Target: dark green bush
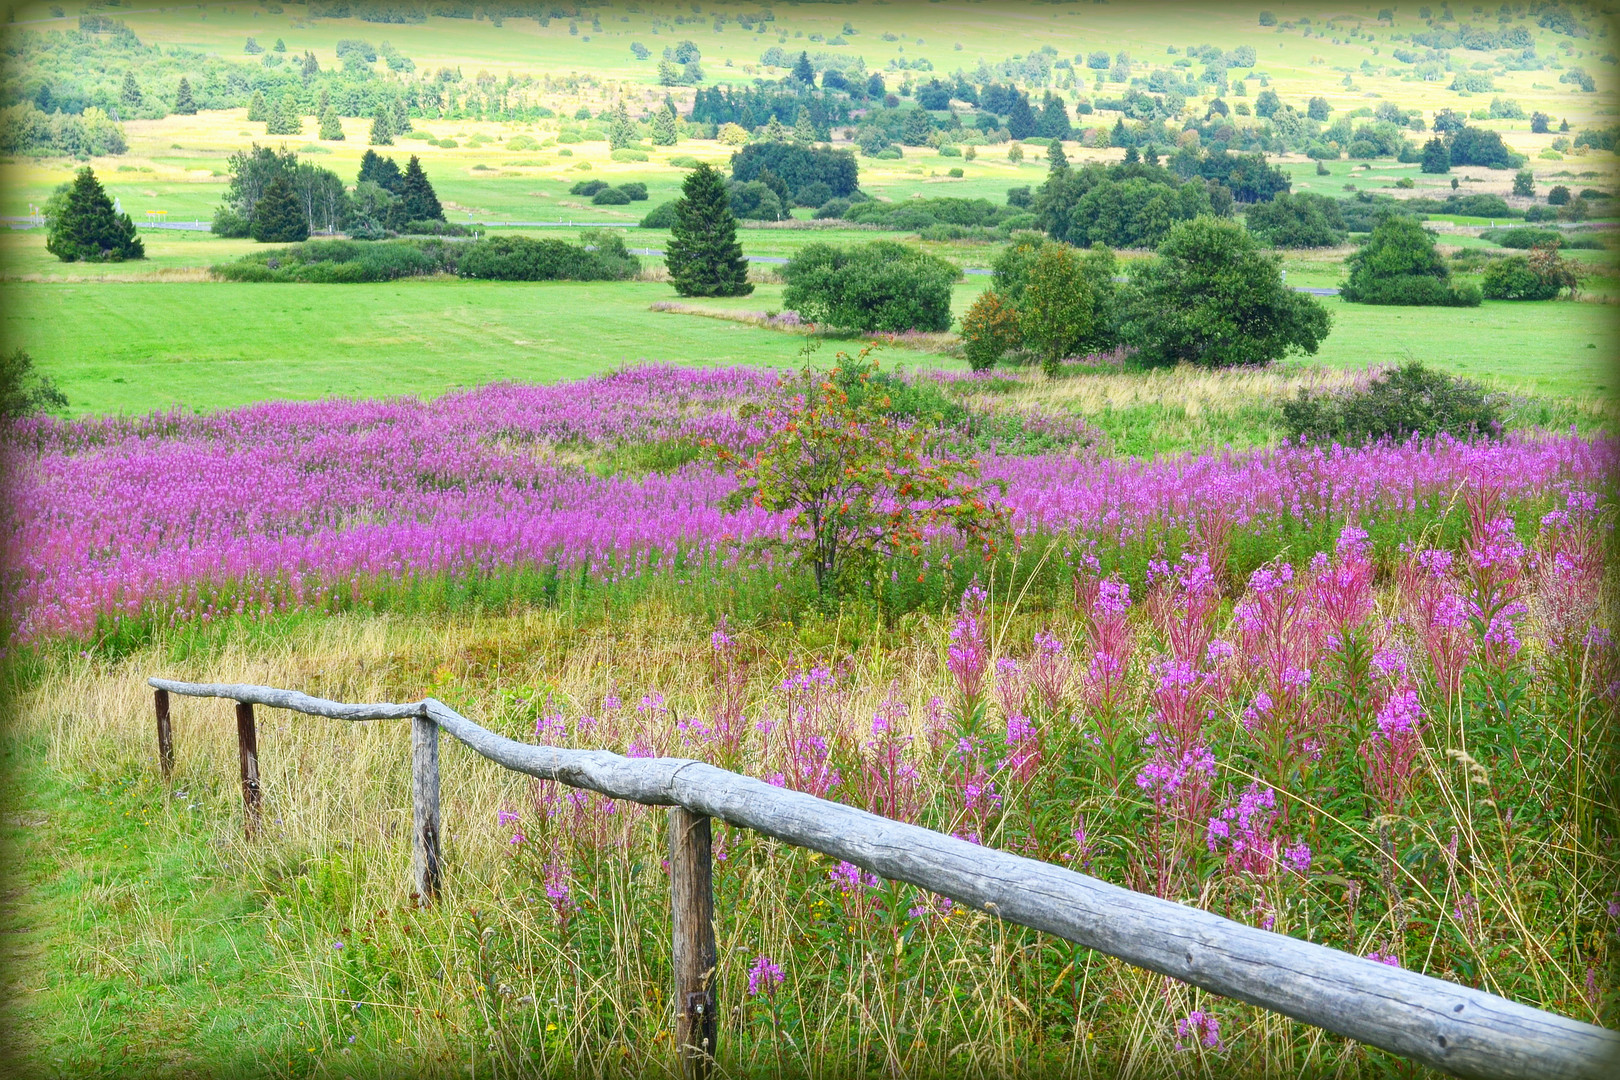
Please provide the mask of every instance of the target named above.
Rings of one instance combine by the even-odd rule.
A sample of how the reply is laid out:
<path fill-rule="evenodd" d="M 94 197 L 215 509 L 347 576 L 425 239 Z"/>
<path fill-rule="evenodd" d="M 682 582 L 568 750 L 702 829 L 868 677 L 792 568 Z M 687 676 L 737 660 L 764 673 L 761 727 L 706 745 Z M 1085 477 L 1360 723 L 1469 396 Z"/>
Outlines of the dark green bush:
<path fill-rule="evenodd" d="M 387 281 L 454 271 L 458 247 L 439 240 L 424 241 L 402 240 L 377 242 L 350 240 L 313 240 L 291 246 L 252 253 L 232 263 L 212 268 L 213 275 L 231 282 L 290 282 L 320 284 L 344 284 Z"/>
<path fill-rule="evenodd" d="M 1564 249 L 1602 250 L 1604 245 L 1600 237 L 1593 235 L 1568 235 L 1559 230 L 1547 228 L 1515 227 L 1510 229 L 1486 230 L 1480 234 L 1481 238 L 1502 247 L 1518 250 L 1528 250 L 1533 247 L 1556 243 Z"/>
<path fill-rule="evenodd" d="M 849 200 L 841 198 L 832 198 L 825 202 L 813 213 L 812 217 L 817 220 L 840 219 L 846 215 L 851 206 Z"/>
<path fill-rule="evenodd" d="M 645 201 L 649 198 L 647 184 L 640 182 L 629 182 L 619 185 L 619 190 L 629 197 L 629 201 Z"/>
<path fill-rule="evenodd" d="M 1492 261 L 1483 271 L 1482 292 L 1486 298 L 1501 300 L 1548 300 L 1556 298 L 1561 289 L 1560 283 L 1543 281 L 1532 269 L 1528 257 L 1521 255 L 1515 255 Z"/>
<path fill-rule="evenodd" d="M 878 241 L 869 244 L 838 247 L 819 242 L 805 246 L 784 268 L 783 303 L 810 321 L 846 330 L 899 332 L 908 330 L 945 331 L 951 326 L 951 286 L 963 276 L 961 270 L 943 259 L 896 242 Z"/>
<path fill-rule="evenodd" d="M 1283 424 L 1290 439 L 1358 446 L 1384 439 L 1402 441 L 1415 435 L 1427 438 L 1444 433 L 1461 439 L 1499 438 L 1503 430 L 1501 401 L 1472 382 L 1411 362 L 1372 380 L 1366 387 L 1318 393 L 1302 390 L 1297 398 L 1283 404 Z"/>
<path fill-rule="evenodd" d="M 1348 280 L 1341 286 L 1341 298 L 1347 302 L 1383 305 L 1438 306 L 1476 306 L 1482 301 L 1479 287 L 1472 285 L 1455 286 L 1450 279 L 1450 270 L 1435 249 L 1435 237 L 1411 217 L 1391 216 L 1379 222 L 1364 245 L 1347 259 Z"/>
<path fill-rule="evenodd" d="M 568 189 L 570 194 L 591 197 L 610 187 L 607 182 L 597 179 L 578 181 Z"/>
<path fill-rule="evenodd" d="M 641 262 L 626 251 L 621 234 L 604 230 L 588 230 L 581 234 L 582 246 L 550 238 L 535 239 L 509 235 L 492 236 L 470 245 L 460 259 L 459 270 L 460 276 L 487 280 L 530 281 L 566 280 L 581 281 L 625 280 L 639 271 Z"/>
<path fill-rule="evenodd" d="M 676 221 L 676 205 L 678 200 L 670 200 L 659 205 L 647 213 L 640 222 L 640 227 L 665 229 L 673 227 Z"/>
<path fill-rule="evenodd" d="M 470 236 L 472 231 L 468 226 L 435 219 L 430 220 L 417 220 L 405 222 L 399 231 L 404 235 L 462 237 Z"/>
<path fill-rule="evenodd" d="M 630 195 L 621 188 L 613 187 L 606 187 L 592 195 L 592 203 L 596 205 L 627 205 L 632 201 Z"/>

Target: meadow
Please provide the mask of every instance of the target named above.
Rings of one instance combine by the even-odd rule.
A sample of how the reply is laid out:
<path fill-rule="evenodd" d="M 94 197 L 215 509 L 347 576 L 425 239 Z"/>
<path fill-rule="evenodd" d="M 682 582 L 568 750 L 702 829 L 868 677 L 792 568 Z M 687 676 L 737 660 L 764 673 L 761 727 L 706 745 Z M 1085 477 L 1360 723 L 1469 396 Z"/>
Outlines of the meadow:
<path fill-rule="evenodd" d="M 444 895 L 425 908 L 409 896 L 410 764 L 404 727 L 259 711 L 264 830 L 246 840 L 229 707 L 176 698 L 174 774 L 159 772 L 147 676 L 269 684 L 352 702 L 438 698 L 494 731 L 537 744 L 692 758 L 1609 1028 L 1620 1024 L 1620 648 L 1614 638 L 1619 266 L 1612 246 L 1572 252 L 1587 274 L 1578 300 L 1386 308 L 1321 297 L 1333 324 L 1318 353 L 1252 369 L 1140 368 L 1121 353 L 970 373 L 955 332 L 862 337 L 785 320 L 780 263 L 756 261 L 748 297 L 678 298 L 656 254 L 631 281 L 527 283 L 432 277 L 353 285 L 237 284 L 209 272 L 264 246 L 199 232 L 143 228 L 143 261 L 64 264 L 35 227 L 0 231 L 0 347 L 25 349 L 69 398 L 65 410 L 1 426 L 0 845 L 9 873 L 0 904 L 0 1059 L 48 1077 L 673 1077 L 668 851 L 663 812 L 521 777 L 443 739 Z M 671 232 L 636 223 L 679 192 L 693 157 L 726 169 L 733 147 L 698 137 L 615 162 L 605 140 L 557 141 L 579 109 L 691 107 L 693 88 L 657 84 L 658 51 L 691 38 L 711 87 L 784 76 L 760 58 L 770 46 L 859 58 L 897 85 L 1051 48 L 1170 64 L 1196 43 L 1255 47 L 1258 73 L 1288 101 L 1470 111 L 1503 94 L 1585 131 L 1617 116 L 1609 28 L 1582 39 L 1529 23 L 1539 53 L 1595 73 L 1598 92 L 1508 64 L 1491 94 L 1465 94 L 1386 62 L 1425 22 L 1289 3 L 1263 28 L 1255 10 L 1185 5 L 787 4 L 743 29 L 757 5 L 612 2 L 545 19 L 490 13 L 383 24 L 274 3 L 104 9 L 146 42 L 259 65 L 245 38 L 338 68 L 337 41 L 361 37 L 482 87 L 534 76 L 551 117 L 421 116 L 386 154 L 420 157 L 451 223 L 578 242 L 583 227 L 623 227 L 630 249 L 667 250 Z M 1428 1076 L 1411 1063 L 743 830 L 715 823 L 720 1065 L 726 1076 Z M 883 403 L 860 419 L 874 439 L 892 422 L 934 462 L 959 464 L 996 521 L 993 550 L 938 524 L 819 589 L 792 516 L 736 496 L 752 462 L 779 452 L 819 380 L 858 394 L 846 354 L 873 346 Z M 208 221 L 225 195 L 230 155 L 254 144 L 284 146 L 353 181 L 371 122 L 346 116 L 343 141 L 268 135 L 239 108 L 123 121 L 129 148 L 119 156 L 0 158 L 0 215 L 25 216 L 87 163 L 134 220 Z M 1303 393 L 1357 395 L 1409 359 L 1483 385 L 1501 430 L 1349 446 L 1291 441 L 1285 406 Z M 1047 148 L 980 145 L 973 160 L 907 144 L 898 159 L 859 156 L 860 188 L 881 201 L 952 195 L 993 201 L 1047 178 Z M 1271 155 L 1299 193 L 1511 196 L 1512 171 Z M 812 243 L 898 239 L 962 267 L 950 310 L 965 313 L 1007 244 L 815 222 L 799 207 L 790 221 L 741 224 L 744 253 L 782 261 Z M 1614 154 L 1554 146 L 1525 119 L 1482 118 L 1532 169 L 1535 184 L 1615 189 Z M 1432 215 L 1440 252 L 1474 282 L 1493 219 Z M 1281 251 L 1288 285 L 1334 289 L 1361 234 L 1340 247 Z M 568 187 L 592 179 L 647 184 L 648 201 L 598 206 Z M 16 30 L 70 29 L 80 13 L 15 5 Z M 1068 142 L 1069 161 L 1116 163 L 1125 152 Z M 1082 67 L 1068 98 L 1120 90 Z M 1613 229 L 1612 201 L 1593 200 L 1596 235 Z"/>

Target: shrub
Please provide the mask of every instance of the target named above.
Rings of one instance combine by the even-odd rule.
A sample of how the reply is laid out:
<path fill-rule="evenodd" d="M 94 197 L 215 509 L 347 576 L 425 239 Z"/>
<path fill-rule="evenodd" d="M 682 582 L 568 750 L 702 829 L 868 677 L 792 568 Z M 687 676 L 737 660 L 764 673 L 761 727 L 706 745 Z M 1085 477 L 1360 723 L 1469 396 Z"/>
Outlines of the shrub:
<path fill-rule="evenodd" d="M 822 206 L 835 197 L 831 187 L 824 182 L 818 180 L 797 189 L 793 197 L 794 205 L 813 208 Z"/>
<path fill-rule="evenodd" d="M 585 230 L 580 237 L 584 243 L 577 245 L 550 238 L 535 239 L 508 235 L 492 236 L 473 243 L 460 257 L 458 271 L 461 276 L 489 280 L 528 281 L 568 280 L 582 281 L 625 280 L 640 271 L 640 261 L 626 251 L 621 234 L 604 230 Z"/>
<path fill-rule="evenodd" d="M 649 160 L 648 152 L 630 148 L 621 148 L 611 151 L 610 158 L 616 162 L 645 162 Z"/>
<path fill-rule="evenodd" d="M 647 184 L 640 182 L 627 182 L 619 185 L 619 190 L 626 194 L 631 201 L 645 201 L 649 198 Z"/>
<path fill-rule="evenodd" d="M 673 167 L 690 169 L 694 169 L 698 167 L 699 161 L 695 156 L 684 155 L 676 155 L 669 158 L 668 163 Z"/>
<path fill-rule="evenodd" d="M 1548 206 L 1559 206 L 1566 205 L 1571 199 L 1570 189 L 1565 185 L 1556 185 L 1548 191 L 1546 202 Z"/>
<path fill-rule="evenodd" d="M 1558 219 L 1558 212 L 1556 208 L 1545 206 L 1533 206 L 1526 209 L 1524 216 L 1524 220 L 1529 223 L 1537 223 L 1549 221 L 1554 221 Z"/>
<path fill-rule="evenodd" d="M 607 182 L 597 179 L 578 181 L 569 188 L 569 194 L 592 197 L 610 186 Z"/>
<path fill-rule="evenodd" d="M 567 145 L 581 144 L 584 140 L 577 132 L 564 130 L 556 136 L 557 143 Z"/>
<path fill-rule="evenodd" d="M 844 218 L 850 208 L 851 204 L 847 199 L 834 198 L 827 201 L 814 211 L 812 217 L 819 220 L 840 219 Z"/>
<path fill-rule="evenodd" d="M 963 276 L 956 266 L 938 257 L 890 240 L 867 244 L 842 247 L 821 243 L 807 245 L 784 266 L 783 304 L 798 311 L 807 320 L 847 330 L 900 332 L 905 330 L 946 331 L 951 325 L 951 286 Z"/>
<path fill-rule="evenodd" d="M 1365 388 L 1316 393 L 1302 389 L 1296 399 L 1283 403 L 1283 423 L 1290 439 L 1358 446 L 1382 439 L 1401 441 L 1416 436 L 1430 438 L 1443 433 L 1459 438 L 1498 438 L 1502 432 L 1501 402 L 1473 383 L 1413 362 L 1373 379 Z"/>
<path fill-rule="evenodd" d="M 671 200 L 661 204 L 647 213 L 640 222 L 640 227 L 663 229 L 672 228 L 677 218 L 676 209 L 677 200 Z"/>
<path fill-rule="evenodd" d="M 406 221 L 399 229 L 400 233 L 408 235 L 463 237 L 471 236 L 472 230 L 467 226 L 438 219 Z"/>
<path fill-rule="evenodd" d="M 454 254 L 467 246 L 448 245 L 439 240 L 425 241 L 403 240 L 376 242 L 352 240 L 320 240 L 254 253 L 234 262 L 212 268 L 211 273 L 222 280 L 240 282 L 288 282 L 322 284 L 348 284 L 387 281 L 454 271 Z"/>
<path fill-rule="evenodd" d="M 1021 343 L 1020 317 L 1016 308 L 992 290 L 985 290 L 974 302 L 961 319 L 960 334 L 965 357 L 974 371 L 989 370 L 1009 351 Z"/>
<path fill-rule="evenodd" d="M 1561 286 L 1554 282 L 1545 282 L 1532 271 L 1528 257 L 1523 255 L 1515 255 L 1495 260 L 1488 264 L 1483 271 L 1482 290 L 1484 297 L 1497 300 L 1549 300 L 1558 296 Z"/>
<path fill-rule="evenodd" d="M 1478 306 L 1482 297 L 1477 285 L 1455 286 L 1450 281 L 1450 271 L 1435 249 L 1435 238 L 1413 218 L 1392 215 L 1378 223 L 1366 243 L 1347 260 L 1348 279 L 1341 287 L 1341 298 L 1347 302 L 1386 305 L 1432 306 Z"/>
<path fill-rule="evenodd" d="M 1555 243 L 1560 241 L 1562 234 L 1556 229 L 1521 227 L 1508 229 L 1486 230 L 1479 235 L 1482 239 L 1502 247 L 1525 250 L 1540 244 Z"/>
<path fill-rule="evenodd" d="M 760 179 L 767 170 L 786 184 L 789 192 L 795 192 L 817 182 L 825 183 L 830 189 L 830 196 L 848 197 L 858 186 L 858 165 L 853 152 L 822 147 L 805 147 L 790 143 L 764 142 L 743 146 L 731 159 L 732 180 L 744 183 Z"/>
<path fill-rule="evenodd" d="M 947 175 L 952 178 L 961 178 L 965 175 L 964 170 L 960 167 L 954 167 L 948 170 Z"/>
<path fill-rule="evenodd" d="M 55 412 L 66 408 L 69 402 L 52 378 L 37 371 L 30 354 L 20 348 L 6 354 L 0 354 L 0 419 L 13 420 L 41 413 Z"/>

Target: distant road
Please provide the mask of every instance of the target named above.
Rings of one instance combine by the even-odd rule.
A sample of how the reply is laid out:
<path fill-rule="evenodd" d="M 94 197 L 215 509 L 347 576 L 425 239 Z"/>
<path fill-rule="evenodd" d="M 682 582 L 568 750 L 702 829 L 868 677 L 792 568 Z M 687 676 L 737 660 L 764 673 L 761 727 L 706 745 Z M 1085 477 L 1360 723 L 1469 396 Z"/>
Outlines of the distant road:
<path fill-rule="evenodd" d="M 599 227 L 588 223 L 566 222 L 508 222 L 482 221 L 468 224 L 487 227 Z M 160 223 L 138 223 L 140 229 L 164 229 L 194 231 L 209 231 L 209 223 L 164 222 Z M 789 260 L 784 256 L 744 255 L 751 262 L 770 265 L 785 265 Z M 15 229 L 35 227 L 34 219 L 26 217 L 0 217 L 0 221 Z M 1296 286 L 1294 290 L 1318 296 L 1336 296 L 1339 292 L 1338 288 Z M 627 249 L 633 254 L 651 257 L 664 257 L 666 250 L 642 247 Z M 964 268 L 964 274 L 972 276 L 990 276 L 993 272 L 989 268 Z M 605 227 L 629 228 L 632 226 L 614 226 Z"/>

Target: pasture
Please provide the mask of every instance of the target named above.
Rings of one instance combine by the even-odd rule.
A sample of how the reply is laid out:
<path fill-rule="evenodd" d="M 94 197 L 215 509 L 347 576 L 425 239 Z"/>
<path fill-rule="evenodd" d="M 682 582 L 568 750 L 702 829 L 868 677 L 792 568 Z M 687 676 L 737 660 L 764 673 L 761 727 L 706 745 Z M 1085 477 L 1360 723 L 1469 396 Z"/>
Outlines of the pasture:
<path fill-rule="evenodd" d="M 1620 1025 L 1620 743 L 1616 743 L 1615 393 L 1620 387 L 1614 152 L 1568 141 L 1615 124 L 1614 28 L 1580 7 L 1571 25 L 1486 6 L 1338 9 L 1169 4 L 851 4 L 609 3 L 517 14 L 453 2 L 379 23 L 312 2 L 96 8 L 166 55 L 276 72 L 305 55 L 366 85 L 459 88 L 379 152 L 420 160 L 448 220 L 489 235 L 591 242 L 585 229 L 622 229 L 629 250 L 669 251 L 678 237 L 638 222 L 681 191 L 697 160 L 728 174 L 734 147 L 693 129 L 615 161 L 608 108 L 691 110 L 693 85 L 660 85 L 659 53 L 686 40 L 701 51 L 701 88 L 790 86 L 765 50 L 881 74 L 903 108 L 926 81 L 1046 56 L 1045 76 L 996 75 L 1030 93 L 1098 100 L 1145 88 L 1150 69 L 1192 80 L 1200 45 L 1256 52 L 1221 91 L 1245 126 L 1261 89 L 1303 108 L 1455 110 L 1526 158 L 1535 195 L 1513 194 L 1515 170 L 1267 152 L 1296 192 L 1333 198 L 1497 195 L 1520 217 L 1556 184 L 1590 192 L 1577 298 L 1429 308 L 1318 298 L 1331 323 L 1318 351 L 1249 367 L 1149 366 L 1124 345 L 1039 361 L 1028 339 L 988 371 L 970 372 L 964 320 L 1023 231 L 894 229 L 814 217 L 808 205 L 736 230 L 754 288 L 748 296 L 678 296 L 660 254 L 625 281 L 476 280 L 447 273 L 344 285 L 225 281 L 213 269 L 278 246 L 144 224 L 210 220 L 228 195 L 234 153 L 272 145 L 355 184 L 373 121 L 342 116 L 343 140 L 270 134 L 241 107 L 123 118 L 124 153 L 0 157 L 0 215 L 23 219 L 87 164 L 140 230 L 144 260 L 61 262 L 38 224 L 0 231 L 0 347 L 25 351 L 68 400 L 51 415 L 0 420 L 7 500 L 0 522 L 0 844 L 9 878 L 0 906 L 0 1052 L 30 1076 L 679 1077 L 665 812 L 519 775 L 441 738 L 443 891 L 433 904 L 412 895 L 413 781 L 408 723 L 337 721 L 260 708 L 257 734 L 261 827 L 247 836 L 235 721 L 223 700 L 173 699 L 174 770 L 160 768 L 149 676 L 284 686 L 347 702 L 439 700 L 501 736 L 539 745 L 693 759 L 1359 957 L 1610 1029 Z M 715 820 L 717 1076 L 1439 1076 L 1393 1054 L 995 917 L 992 912 Z M 949 328 L 884 334 L 805 325 L 789 308 L 783 264 L 811 245 L 897 241 L 966 271 L 948 290 Z M 859 190 L 884 203 L 957 196 L 1002 206 L 1052 174 L 1044 139 L 858 153 Z M 1439 256 L 1465 288 L 1502 256 L 1492 218 L 1429 213 Z M 1276 253 L 1288 287 L 1337 290 L 1366 232 Z M 1339 445 L 1301 425 L 1304 401 L 1364 410 L 1401 435 Z M 1106 133 L 1127 115 L 1075 112 L 1071 167 L 1134 162 Z M 1536 55 L 1416 43 L 1458 22 L 1525 29 Z M 852 487 L 811 516 L 768 472 L 810 485 L 819 452 Z M 24 2 L 5 35 L 72 31 L 80 12 Z M 18 63 L 0 84 L 6 105 L 49 100 L 51 73 Z M 84 36 L 83 85 L 120 87 L 106 30 Z M 588 179 L 646 185 L 647 200 L 606 206 L 568 189 Z M 1442 380 L 1422 400 L 1380 398 L 1412 360 Z M 1121 297 L 1161 258 L 1147 247 L 1118 251 Z M 491 115 L 503 91 L 545 110 L 520 121 Z M 823 566 L 817 543 L 841 527 L 846 562 Z M 1172 122 L 1206 120 L 1206 81 Z M 831 127 L 831 146 L 854 151 L 858 117 Z M 1492 91 L 1455 90 L 1453 77 L 1489 69 Z M 929 517 L 935 468 L 959 485 Z M 1489 422 L 1420 427 L 1466 406 Z M 360 71 L 351 49 L 359 38 L 386 54 Z"/>

